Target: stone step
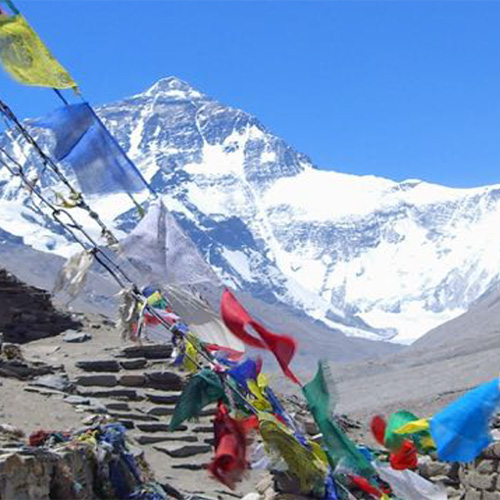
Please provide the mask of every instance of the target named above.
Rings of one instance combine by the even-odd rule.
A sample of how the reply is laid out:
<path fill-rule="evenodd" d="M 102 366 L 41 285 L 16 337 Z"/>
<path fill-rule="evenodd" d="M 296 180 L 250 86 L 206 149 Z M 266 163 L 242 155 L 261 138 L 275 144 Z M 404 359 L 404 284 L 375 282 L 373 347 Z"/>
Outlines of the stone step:
<path fill-rule="evenodd" d="M 155 406 L 148 409 L 146 413 L 150 415 L 162 416 L 173 415 L 175 410 L 175 406 Z M 208 408 L 201 411 L 198 417 L 211 417 L 216 414 L 216 410 L 212 408 Z"/>
<path fill-rule="evenodd" d="M 146 399 L 152 403 L 156 404 L 167 405 L 175 405 L 180 397 L 181 392 L 174 392 L 167 394 L 158 393 L 154 392 L 146 392 L 145 395 Z"/>
<path fill-rule="evenodd" d="M 200 460 L 194 461 L 193 458 L 182 462 L 179 462 L 180 459 L 177 459 L 175 463 L 170 464 L 170 468 L 180 470 L 198 471 L 207 469 L 208 465 L 209 465 L 210 461 L 209 462 L 205 456 Z"/>
<path fill-rule="evenodd" d="M 84 360 L 76 362 L 75 366 L 80 369 L 87 372 L 119 372 L 121 367 L 117 360 L 111 359 L 104 360 Z"/>
<path fill-rule="evenodd" d="M 150 388 L 168 391 L 178 391 L 182 390 L 184 383 L 184 378 L 172 371 L 157 371 L 145 373 L 146 380 L 145 383 L 145 387 Z"/>
<path fill-rule="evenodd" d="M 114 411 L 112 410 L 117 411 L 129 412 L 132 410 L 127 402 L 110 402 L 105 404 L 105 405 L 109 412 L 109 410 Z"/>
<path fill-rule="evenodd" d="M 83 389 L 79 388 L 78 392 L 81 396 L 88 397 L 105 398 L 121 400 L 136 401 L 142 401 L 144 398 L 144 396 L 133 389 L 118 388 L 114 389 L 105 390 L 87 389 Z"/>
<path fill-rule="evenodd" d="M 176 407 L 170 406 L 157 406 L 151 408 L 147 410 L 147 415 L 162 416 L 173 415 L 175 408 Z"/>
<path fill-rule="evenodd" d="M 119 362 L 120 366 L 125 370 L 132 370 L 141 369 L 147 367 L 148 363 L 147 359 L 145 358 L 133 358 L 131 359 L 124 359 Z"/>
<path fill-rule="evenodd" d="M 135 422 L 131 420 L 122 419 L 124 420 L 119 419 L 118 422 L 123 425 L 126 429 L 131 430 L 135 428 Z"/>
<path fill-rule="evenodd" d="M 169 432 L 169 424 L 165 423 L 151 423 L 137 423 L 137 427 L 140 431 L 149 433 L 162 432 Z M 188 430 L 188 425 L 181 424 L 175 432 Z"/>
<path fill-rule="evenodd" d="M 213 433 L 214 428 L 213 425 L 208 426 L 202 425 L 198 426 L 196 426 L 191 429 L 191 432 L 198 433 Z"/>
<path fill-rule="evenodd" d="M 107 374 L 101 373 L 103 374 L 84 375 L 78 376 L 74 381 L 75 384 L 79 386 L 88 387 L 96 386 L 99 387 L 114 387 L 119 384 L 116 375 L 112 374 Z"/>
<path fill-rule="evenodd" d="M 143 445 L 159 443 L 164 442 L 198 442 L 197 437 L 191 434 L 186 434 L 173 432 L 169 434 L 143 434 L 135 435 L 134 438 L 138 444 Z"/>
<path fill-rule="evenodd" d="M 118 383 L 123 386 L 128 387 L 143 387 L 146 383 L 146 374 L 122 374 L 118 379 Z"/>
<path fill-rule="evenodd" d="M 125 412 L 109 411 L 108 414 L 113 417 L 120 420 L 144 421 L 159 421 L 159 419 L 153 415 L 149 415 L 142 413 Z"/>
<path fill-rule="evenodd" d="M 172 353 L 173 349 L 172 344 L 147 344 L 140 346 L 132 346 L 124 347 L 117 355 L 117 357 L 132 358 L 159 359 L 169 359 Z"/>
<path fill-rule="evenodd" d="M 161 445 L 157 445 L 153 447 L 156 450 L 166 454 L 173 458 L 183 458 L 190 457 L 211 452 L 212 448 L 210 445 L 199 443 L 195 444 L 177 444 Z"/>

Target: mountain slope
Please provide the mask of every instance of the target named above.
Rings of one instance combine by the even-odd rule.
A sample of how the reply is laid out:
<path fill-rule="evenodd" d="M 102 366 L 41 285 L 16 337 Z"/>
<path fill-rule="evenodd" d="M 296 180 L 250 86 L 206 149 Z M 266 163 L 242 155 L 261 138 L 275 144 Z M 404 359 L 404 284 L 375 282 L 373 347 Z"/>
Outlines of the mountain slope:
<path fill-rule="evenodd" d="M 433 327 L 465 311 L 471 302 L 495 285 L 499 277 L 500 241 L 493 230 L 499 218 L 500 185 L 474 189 L 453 189 L 415 181 L 396 182 L 371 176 L 361 177 L 316 169 L 307 157 L 293 150 L 286 142 L 270 133 L 254 116 L 216 102 L 175 77 L 161 80 L 143 94 L 98 108 L 99 114 L 159 194 L 203 255 L 224 282 L 269 303 L 280 302 L 349 335 L 383 339 L 392 337 L 403 342 L 415 339 Z M 72 247 L 48 219 L 27 209 L 27 195 L 0 170 L 0 228 L 23 238 L 26 244 L 67 255 Z M 92 206 L 123 235 L 137 223 L 134 208 L 125 196 L 92 199 Z M 18 140 L 6 146 L 33 171 L 37 168 L 27 146 Z M 52 142 L 48 133 L 36 131 L 44 148 L 50 150 Z"/>

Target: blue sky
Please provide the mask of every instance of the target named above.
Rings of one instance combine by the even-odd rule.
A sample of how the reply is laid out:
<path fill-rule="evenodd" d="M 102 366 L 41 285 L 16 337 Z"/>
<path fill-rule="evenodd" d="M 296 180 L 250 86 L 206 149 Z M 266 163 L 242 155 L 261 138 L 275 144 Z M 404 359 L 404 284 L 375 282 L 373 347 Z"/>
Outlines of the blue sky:
<path fill-rule="evenodd" d="M 272 131 L 287 140 L 294 148 L 309 155 L 318 167 L 356 174 L 374 174 L 398 180 L 417 178 L 462 188 L 500 182 L 500 2 L 471 1 L 283 1 L 196 1 L 16 0 L 19 7 L 60 61 L 70 70 L 90 102 L 97 105 L 143 91 L 161 77 L 175 75 L 218 100 L 256 115 Z M 52 91 L 20 87 L 0 73 L 0 94 L 21 117 L 40 115 L 59 105 Z"/>

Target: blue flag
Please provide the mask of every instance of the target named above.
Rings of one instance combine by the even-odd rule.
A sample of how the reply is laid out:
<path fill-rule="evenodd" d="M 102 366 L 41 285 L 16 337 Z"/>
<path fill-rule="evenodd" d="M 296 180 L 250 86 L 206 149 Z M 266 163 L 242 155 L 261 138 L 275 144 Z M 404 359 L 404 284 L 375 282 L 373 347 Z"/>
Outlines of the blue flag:
<path fill-rule="evenodd" d="M 497 410 L 500 403 L 500 390 L 499 379 L 485 383 L 473 390 L 468 392 L 448 406 L 430 420 L 430 431 L 436 444 L 438 457 L 441 461 L 462 462 L 469 462 L 475 459 L 492 441 L 489 430 L 489 423 Z"/>
<path fill-rule="evenodd" d="M 77 179 L 83 194 L 103 194 L 120 192 L 124 191 L 130 193 L 141 191 L 149 187 L 147 183 L 137 168 L 130 160 L 88 104 L 84 103 L 71 105 L 56 110 L 43 119 L 36 121 L 33 125 L 43 128 L 48 128 L 53 132 L 55 139 L 54 155 L 56 160 L 71 168 Z"/>

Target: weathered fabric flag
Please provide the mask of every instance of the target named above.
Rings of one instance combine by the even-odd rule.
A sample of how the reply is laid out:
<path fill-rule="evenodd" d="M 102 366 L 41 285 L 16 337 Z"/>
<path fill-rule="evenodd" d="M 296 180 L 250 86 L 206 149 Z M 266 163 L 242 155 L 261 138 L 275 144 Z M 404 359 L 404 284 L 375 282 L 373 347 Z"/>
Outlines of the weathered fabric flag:
<path fill-rule="evenodd" d="M 436 445 L 439 460 L 455 462 L 471 462 L 493 441 L 489 431 L 489 425 L 490 421 L 498 409 L 500 402 L 500 393 L 499 380 L 495 379 L 490 382 L 485 383 L 473 390 L 468 392 L 448 406 L 430 420 L 430 430 Z"/>
<path fill-rule="evenodd" d="M 376 463 L 375 468 L 380 477 L 390 485 L 394 494 L 399 498 L 407 500 L 447 500 L 447 493 L 445 487 L 439 484 L 435 484 L 425 479 L 418 474 L 408 470 L 402 471 L 394 470 L 390 465 L 381 463 Z"/>
<path fill-rule="evenodd" d="M 250 431 L 258 427 L 258 420 L 256 416 L 252 416 L 245 419 L 234 420 L 229 414 L 228 408 L 224 405 L 220 404 L 214 422 L 214 446 L 216 451 L 214 459 L 207 469 L 221 482 L 233 490 L 236 484 L 242 479 L 244 473 L 248 467 L 246 455 L 247 449 L 247 436 Z"/>
<path fill-rule="evenodd" d="M 229 330 L 244 343 L 253 347 L 269 350 L 273 353 L 284 373 L 289 379 L 296 383 L 300 383 L 289 367 L 290 364 L 296 352 L 297 344 L 294 338 L 288 335 L 278 334 L 271 332 L 251 317 L 230 291 L 226 289 L 223 294 L 220 307 L 222 319 Z M 251 334 L 246 330 L 247 326 L 252 327 L 259 337 L 257 337 Z"/>
<path fill-rule="evenodd" d="M 52 131 L 55 139 L 54 156 L 56 160 L 70 167 L 77 179 L 81 189 L 86 194 L 105 194 L 123 192 L 133 193 L 149 188 L 147 183 L 137 168 L 130 160 L 87 103 L 71 105 L 55 110 L 46 117 L 33 123 L 37 127 L 46 128 Z"/>
<path fill-rule="evenodd" d="M 259 418 L 260 432 L 263 440 L 267 447 L 281 457 L 286 463 L 290 472 L 299 479 L 301 491 L 319 492 L 323 492 L 327 473 L 327 467 L 320 457 L 314 453 L 314 448 L 305 446 L 301 443 L 290 429 L 278 421 L 274 416 L 267 413 L 260 413 Z"/>
<path fill-rule="evenodd" d="M 52 55 L 36 33 L 21 15 L 10 16 L 0 15 L 0 60 L 4 68 L 14 79 L 23 84 L 60 89 L 76 88 L 77 85 L 70 75 Z"/>
<path fill-rule="evenodd" d="M 328 386 L 328 381 L 329 375 L 324 372 L 328 368 L 321 362 L 319 362 L 318 370 L 314 379 L 303 387 L 303 392 L 306 398 L 311 412 L 322 434 L 324 443 L 331 466 L 334 467 L 341 462 L 358 473 L 366 476 L 370 476 L 375 472 L 370 463 L 355 445 L 339 427 L 334 421 L 332 417 L 330 392 Z"/>
<path fill-rule="evenodd" d="M 177 402 L 170 424 L 170 430 L 173 431 L 183 422 L 188 419 L 198 417 L 204 407 L 210 404 L 221 400 L 227 403 L 227 398 L 225 394 L 223 385 L 218 375 L 209 369 L 204 369 L 192 377 L 187 384 Z"/>

